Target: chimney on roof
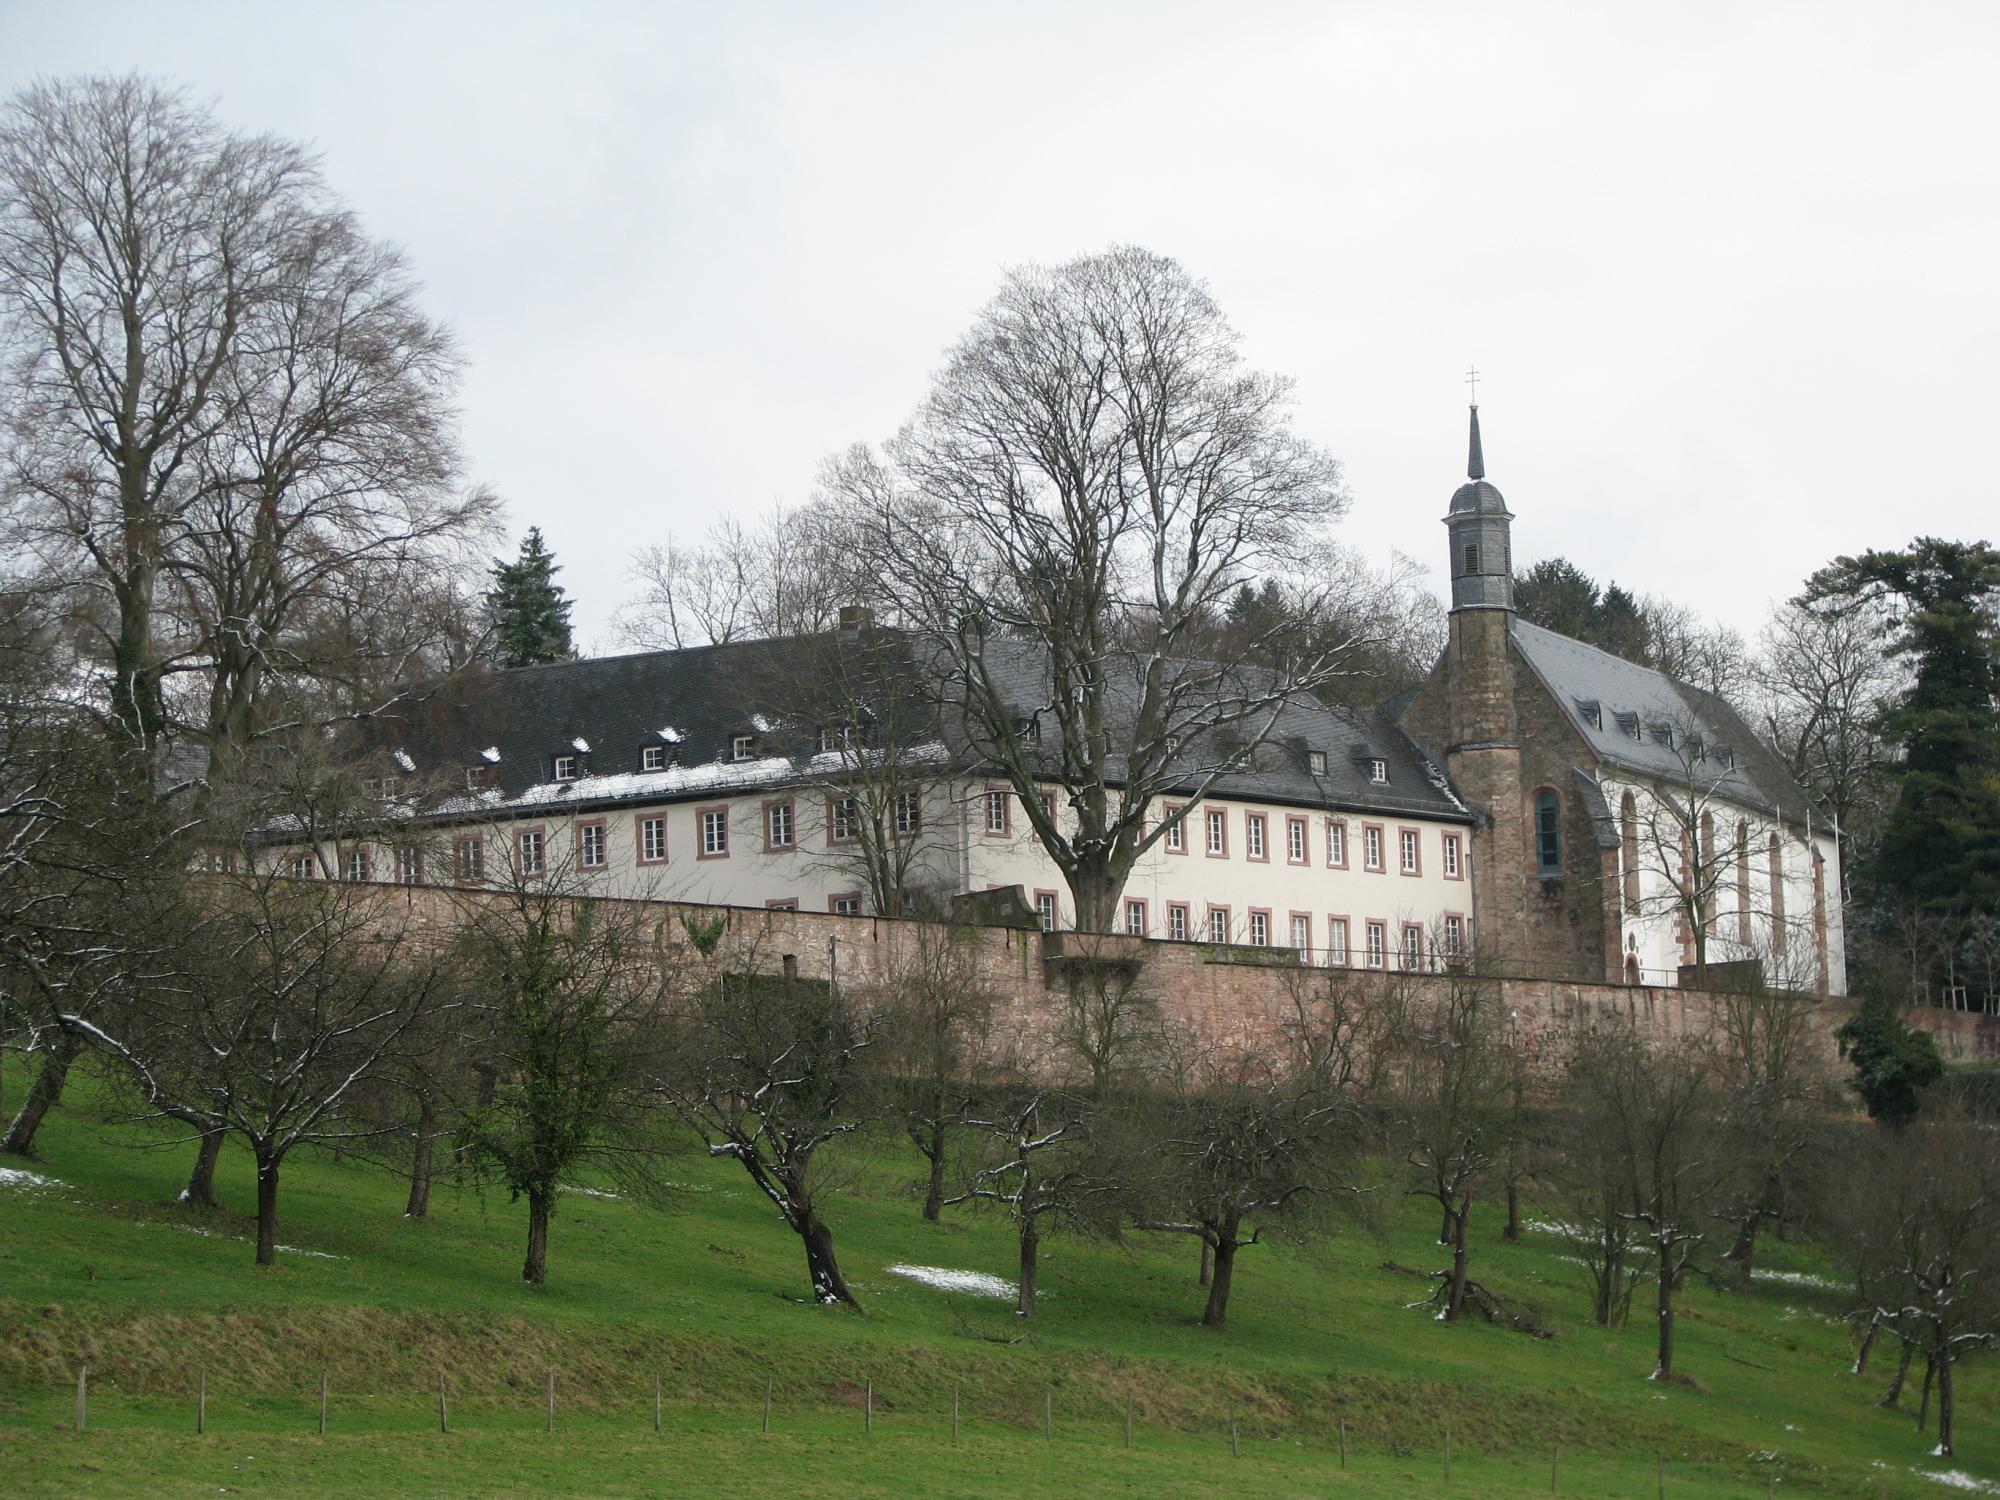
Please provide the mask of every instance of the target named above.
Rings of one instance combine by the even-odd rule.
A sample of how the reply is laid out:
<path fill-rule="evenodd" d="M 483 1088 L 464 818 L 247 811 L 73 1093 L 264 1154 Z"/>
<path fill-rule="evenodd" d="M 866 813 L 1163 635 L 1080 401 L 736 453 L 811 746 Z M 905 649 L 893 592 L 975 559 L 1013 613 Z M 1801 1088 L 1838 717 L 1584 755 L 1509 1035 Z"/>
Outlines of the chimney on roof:
<path fill-rule="evenodd" d="M 838 617 L 838 631 L 843 636 L 855 636 L 873 629 L 874 621 L 872 608 L 865 605 L 853 604 L 840 607 Z"/>

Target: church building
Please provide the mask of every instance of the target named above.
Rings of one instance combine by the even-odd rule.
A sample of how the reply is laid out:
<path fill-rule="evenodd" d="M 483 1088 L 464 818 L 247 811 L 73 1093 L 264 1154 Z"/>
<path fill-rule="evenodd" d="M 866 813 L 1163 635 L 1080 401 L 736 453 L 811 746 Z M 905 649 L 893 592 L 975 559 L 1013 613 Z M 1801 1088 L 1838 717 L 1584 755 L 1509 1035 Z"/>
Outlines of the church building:
<path fill-rule="evenodd" d="M 1520 619 L 1514 608 L 1510 510 L 1485 471 L 1477 405 L 1471 411 L 1467 482 L 1452 495 L 1447 515 L 1451 593 L 1449 644 L 1427 680 L 1399 710 L 1398 724 L 1438 763 L 1480 819 L 1473 838 L 1474 911 L 1483 951 L 1503 970 L 1538 977 L 1655 983 L 1721 979 L 1754 962 L 1772 981 L 1825 994 L 1844 994 L 1838 838 L 1785 768 L 1723 698 Z"/>

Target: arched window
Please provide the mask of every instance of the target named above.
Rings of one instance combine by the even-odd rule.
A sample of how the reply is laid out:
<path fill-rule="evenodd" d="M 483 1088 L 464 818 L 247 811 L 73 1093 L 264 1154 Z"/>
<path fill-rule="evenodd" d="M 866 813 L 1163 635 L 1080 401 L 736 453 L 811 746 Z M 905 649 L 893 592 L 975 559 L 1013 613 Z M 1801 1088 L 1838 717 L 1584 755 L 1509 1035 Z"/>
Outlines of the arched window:
<path fill-rule="evenodd" d="M 1739 820 L 1736 826 L 1735 866 L 1736 870 L 1736 897 L 1738 913 L 1738 940 L 1746 950 L 1753 942 L 1750 879 L 1750 836 L 1747 820 Z"/>
<path fill-rule="evenodd" d="M 1779 835 L 1774 832 L 1769 837 L 1768 852 L 1772 935 L 1771 942 L 1773 953 L 1783 955 L 1786 951 L 1786 925 L 1784 879 L 1782 848 Z"/>
<path fill-rule="evenodd" d="M 1536 794 L 1534 808 L 1537 873 L 1542 876 L 1560 875 L 1562 871 L 1560 802 L 1557 793 L 1550 789 L 1544 789 Z"/>
<path fill-rule="evenodd" d="M 1624 903 L 1628 912 L 1636 912 L 1640 902 L 1640 883 L 1637 815 L 1634 794 L 1628 790 L 1623 795 L 1620 808 L 1622 874 Z"/>

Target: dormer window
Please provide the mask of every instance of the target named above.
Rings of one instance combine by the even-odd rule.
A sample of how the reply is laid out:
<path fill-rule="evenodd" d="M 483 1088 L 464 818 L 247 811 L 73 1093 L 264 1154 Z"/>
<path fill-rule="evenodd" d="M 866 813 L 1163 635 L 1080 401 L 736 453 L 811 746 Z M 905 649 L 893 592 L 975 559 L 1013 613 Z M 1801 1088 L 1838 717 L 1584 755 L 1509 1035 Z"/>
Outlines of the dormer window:
<path fill-rule="evenodd" d="M 1015 734 L 1024 742 L 1031 745 L 1040 745 L 1041 739 L 1038 717 L 1033 716 L 1023 716 L 1015 720 Z"/>
<path fill-rule="evenodd" d="M 1674 729 L 1669 725 L 1657 724 L 1652 727 L 1652 736 L 1655 742 L 1671 750 L 1675 743 Z"/>
<path fill-rule="evenodd" d="M 1581 716 L 1592 728 L 1601 730 L 1603 726 L 1601 706 L 1597 700 L 1575 699 L 1574 701 Z"/>
<path fill-rule="evenodd" d="M 1726 770 L 1733 768 L 1733 751 L 1727 746 L 1716 748 L 1714 753 L 1716 759 L 1722 768 Z"/>
<path fill-rule="evenodd" d="M 821 726 L 817 732 L 816 748 L 818 753 L 825 754 L 834 752 L 839 746 L 840 736 L 836 730 L 827 726 Z"/>
<path fill-rule="evenodd" d="M 1634 741 L 1642 741 L 1643 735 L 1639 718 L 1636 713 L 1618 712 L 1616 717 L 1619 728 L 1627 737 Z"/>
<path fill-rule="evenodd" d="M 753 756 L 756 739 L 754 734 L 736 734 L 731 740 L 731 759 L 738 762 L 750 760 Z"/>
<path fill-rule="evenodd" d="M 557 755 L 553 761 L 553 777 L 556 782 L 574 781 L 578 773 L 578 757 L 574 755 Z"/>
<path fill-rule="evenodd" d="M 1388 769 L 1386 760 L 1381 758 L 1372 758 L 1367 762 L 1370 782 L 1374 784 L 1387 784 L 1389 780 Z"/>
<path fill-rule="evenodd" d="M 648 745 L 641 748 L 641 771 L 656 771 L 666 769 L 666 750 L 664 745 Z"/>
<path fill-rule="evenodd" d="M 1307 763 L 1309 774 L 1316 775 L 1326 775 L 1328 768 L 1327 753 L 1322 750 L 1313 750 L 1308 752 Z"/>
<path fill-rule="evenodd" d="M 465 783 L 468 790 L 479 791 L 492 788 L 495 784 L 495 774 L 492 765 L 481 764 L 468 767 L 465 773 Z"/>

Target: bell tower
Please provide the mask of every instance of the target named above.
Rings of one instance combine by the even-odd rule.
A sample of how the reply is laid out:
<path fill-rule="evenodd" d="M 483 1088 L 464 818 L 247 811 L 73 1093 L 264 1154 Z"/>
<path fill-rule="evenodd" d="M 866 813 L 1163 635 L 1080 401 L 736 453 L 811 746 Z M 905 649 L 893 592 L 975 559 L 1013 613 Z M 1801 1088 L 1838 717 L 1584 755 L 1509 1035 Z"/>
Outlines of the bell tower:
<path fill-rule="evenodd" d="M 1527 955 L 1508 951 L 1526 928 L 1526 831 L 1515 676 L 1510 631 L 1514 611 L 1509 512 L 1500 491 L 1486 479 L 1477 403 L 1471 405 L 1467 481 L 1453 495 L 1444 521 L 1449 536 L 1452 601 L 1444 676 L 1448 721 L 1445 768 L 1483 819 L 1473 838 L 1474 943 L 1501 973 L 1521 971 Z"/>

